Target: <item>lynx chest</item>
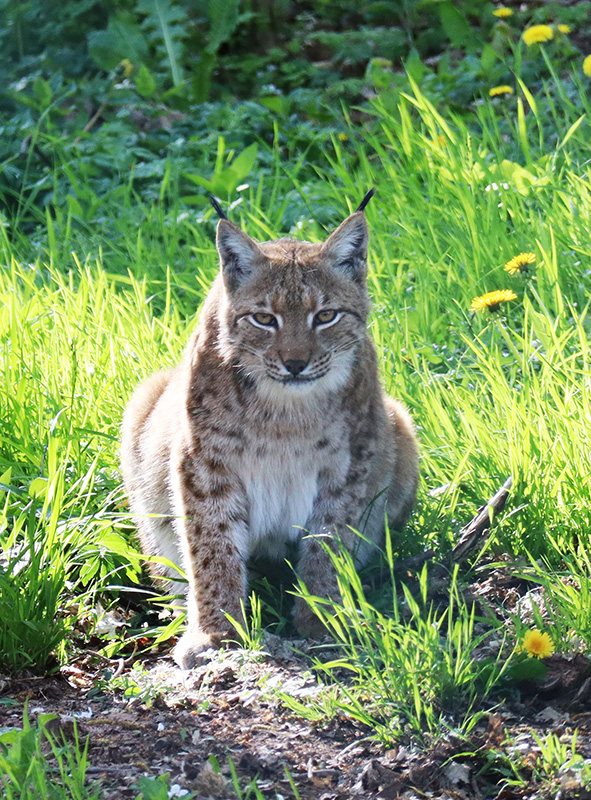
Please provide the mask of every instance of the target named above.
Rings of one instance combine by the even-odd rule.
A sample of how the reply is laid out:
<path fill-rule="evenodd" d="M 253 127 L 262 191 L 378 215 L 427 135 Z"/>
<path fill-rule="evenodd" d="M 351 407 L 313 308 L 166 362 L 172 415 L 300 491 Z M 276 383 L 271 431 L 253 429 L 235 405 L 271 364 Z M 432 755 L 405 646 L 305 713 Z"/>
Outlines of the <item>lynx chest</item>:
<path fill-rule="evenodd" d="M 247 495 L 249 516 L 248 551 L 250 555 L 281 558 L 284 553 L 285 543 L 299 539 L 312 513 L 318 490 L 318 475 L 324 464 L 324 459 L 312 448 L 299 443 L 269 442 L 254 447 L 240 465 L 240 476 Z"/>

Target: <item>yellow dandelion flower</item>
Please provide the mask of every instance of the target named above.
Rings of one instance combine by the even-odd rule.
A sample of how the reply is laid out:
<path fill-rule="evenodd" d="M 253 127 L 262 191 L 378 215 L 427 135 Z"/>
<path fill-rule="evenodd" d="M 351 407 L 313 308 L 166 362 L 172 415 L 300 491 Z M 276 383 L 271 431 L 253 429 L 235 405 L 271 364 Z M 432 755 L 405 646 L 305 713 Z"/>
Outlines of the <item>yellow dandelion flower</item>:
<path fill-rule="evenodd" d="M 583 64 L 583 71 L 585 75 L 591 77 L 591 54 L 584 59 Z"/>
<path fill-rule="evenodd" d="M 517 295 L 511 290 L 496 290 L 475 298 L 474 298 L 469 309 L 474 312 L 487 309 L 490 311 L 497 311 L 501 304 L 508 301 L 516 299 Z"/>
<path fill-rule="evenodd" d="M 343 132 L 342 132 L 338 134 L 338 139 L 343 142 L 344 142 L 348 141 L 348 137 L 349 138 L 347 134 Z"/>
<path fill-rule="evenodd" d="M 493 14 L 497 17 L 501 19 L 507 18 L 513 14 L 512 8 L 501 6 L 494 10 L 493 9 Z"/>
<path fill-rule="evenodd" d="M 545 658 L 551 655 L 554 651 L 554 646 L 548 633 L 543 633 L 536 629 L 526 631 L 520 650 L 527 652 L 528 657 Z"/>
<path fill-rule="evenodd" d="M 133 70 L 133 65 L 130 60 L 126 58 L 121 61 L 119 66 L 123 69 L 124 74 L 125 78 L 129 78 Z"/>
<path fill-rule="evenodd" d="M 527 46 L 530 46 L 537 43 L 543 43 L 549 41 L 553 38 L 553 30 L 551 26 L 547 25 L 535 25 L 525 30 L 522 35 L 523 40 Z"/>
<path fill-rule="evenodd" d="M 535 264 L 537 258 L 535 253 L 529 252 L 525 252 L 519 254 L 511 259 L 505 264 L 504 269 L 506 271 L 511 275 L 522 272 L 527 272 L 530 265 Z"/>
<path fill-rule="evenodd" d="M 565 24 L 559 24 L 557 27 L 558 31 L 563 34 L 567 35 L 571 33 L 571 27 Z"/>
<path fill-rule="evenodd" d="M 508 85 L 500 85 L 495 87 L 494 87 L 489 90 L 489 96 L 492 97 L 498 96 L 506 94 L 513 94 L 514 91 L 512 87 Z"/>

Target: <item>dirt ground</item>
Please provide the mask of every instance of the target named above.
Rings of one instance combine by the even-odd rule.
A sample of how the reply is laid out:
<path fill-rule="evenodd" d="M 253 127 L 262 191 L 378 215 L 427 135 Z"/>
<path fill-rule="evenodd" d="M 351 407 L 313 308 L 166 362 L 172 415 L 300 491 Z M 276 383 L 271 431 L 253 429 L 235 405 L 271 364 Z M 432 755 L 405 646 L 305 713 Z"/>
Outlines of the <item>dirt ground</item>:
<path fill-rule="evenodd" d="M 32 722 L 38 714 L 55 713 L 54 731 L 72 739 L 74 723 L 82 740 L 89 738 L 89 778 L 102 782 L 108 800 L 138 796 L 133 786 L 141 776 L 169 775 L 177 797 L 186 789 L 201 798 L 236 798 L 229 772 L 230 759 L 244 788 L 254 778 L 263 797 L 295 798 L 286 769 L 302 800 L 451 798 L 459 800 L 530 798 L 591 798 L 591 793 L 582 788 L 576 770 L 564 770 L 550 779 L 542 773 L 540 749 L 533 736 L 554 733 L 567 745 L 577 728 L 576 751 L 585 758 L 591 758 L 591 677 L 587 658 L 552 656 L 544 685 L 537 686 L 534 694 L 526 690 L 485 715 L 466 741 L 452 735 L 424 751 L 407 742 L 388 750 L 373 739 L 368 729 L 343 715 L 323 724 L 303 720 L 284 707 L 277 694 L 281 691 L 301 700 L 318 691 L 318 681 L 310 671 L 307 657 L 295 651 L 303 645 L 268 635 L 263 656 L 235 649 L 212 654 L 212 659 L 190 672 L 178 670 L 169 656 L 150 657 L 137 666 L 127 665 L 105 672 L 105 665 L 88 656 L 52 677 L 11 679 L 0 675 L 0 728 L 21 727 L 25 701 Z M 519 766 L 520 783 L 507 765 L 507 758 Z M 223 771 L 217 775 L 209 760 L 214 755 Z"/>

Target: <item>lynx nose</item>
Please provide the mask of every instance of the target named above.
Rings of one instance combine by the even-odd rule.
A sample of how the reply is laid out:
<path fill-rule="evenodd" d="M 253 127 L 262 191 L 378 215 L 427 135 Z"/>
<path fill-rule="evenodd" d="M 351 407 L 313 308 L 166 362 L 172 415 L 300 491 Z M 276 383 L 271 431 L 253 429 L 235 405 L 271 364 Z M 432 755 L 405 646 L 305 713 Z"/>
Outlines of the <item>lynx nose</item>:
<path fill-rule="evenodd" d="M 287 370 L 295 377 L 296 377 L 307 367 L 308 361 L 301 359 L 289 359 L 283 362 L 283 363 Z"/>

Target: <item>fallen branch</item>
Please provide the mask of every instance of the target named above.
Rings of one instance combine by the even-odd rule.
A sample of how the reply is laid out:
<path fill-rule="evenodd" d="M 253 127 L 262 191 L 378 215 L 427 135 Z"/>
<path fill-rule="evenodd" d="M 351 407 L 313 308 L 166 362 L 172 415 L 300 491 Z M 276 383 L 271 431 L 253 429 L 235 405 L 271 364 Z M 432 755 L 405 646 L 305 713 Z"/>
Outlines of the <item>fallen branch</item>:
<path fill-rule="evenodd" d="M 451 557 L 452 562 L 457 563 L 463 562 L 476 546 L 482 538 L 490 529 L 492 519 L 504 508 L 512 483 L 512 477 L 508 476 L 503 485 L 489 501 L 481 507 L 471 521 L 461 529 L 459 539 L 452 552 Z"/>
<path fill-rule="evenodd" d="M 502 510 L 506 502 L 512 483 L 512 479 L 510 475 L 501 487 L 489 501 L 479 508 L 476 514 L 470 522 L 461 529 L 458 540 L 452 551 L 450 559 L 451 563 L 446 565 L 438 563 L 434 564 L 435 573 L 429 573 L 432 580 L 439 573 L 448 575 L 453 563 L 462 563 L 475 548 L 482 538 L 490 529 L 491 520 Z M 430 549 L 402 560 L 395 565 L 395 574 L 415 572 L 426 562 L 434 558 L 435 550 Z"/>

